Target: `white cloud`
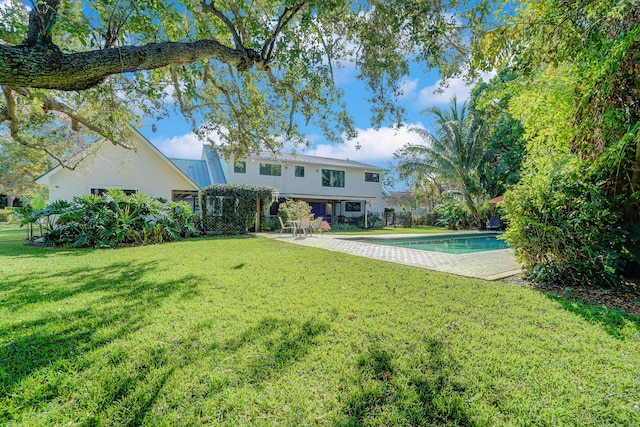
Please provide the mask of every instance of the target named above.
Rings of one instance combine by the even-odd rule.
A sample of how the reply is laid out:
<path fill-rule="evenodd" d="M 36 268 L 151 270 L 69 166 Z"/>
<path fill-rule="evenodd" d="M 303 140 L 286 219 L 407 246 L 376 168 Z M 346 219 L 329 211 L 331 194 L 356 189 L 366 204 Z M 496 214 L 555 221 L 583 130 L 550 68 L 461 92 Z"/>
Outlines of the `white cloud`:
<path fill-rule="evenodd" d="M 164 139 L 164 137 L 151 140 L 152 144 L 158 148 L 162 153 L 171 158 L 190 159 L 200 159 L 201 157 L 203 144 L 194 133 L 189 133 L 187 134 Z"/>
<path fill-rule="evenodd" d="M 358 129 L 358 137 L 353 140 L 340 144 L 333 145 L 329 144 L 317 144 L 311 150 L 307 150 L 304 154 L 343 159 L 349 159 L 384 166 L 393 160 L 393 153 L 401 147 L 408 143 L 418 143 L 422 140 L 414 133 L 409 131 L 409 127 L 414 127 L 425 128 L 420 122 L 413 124 L 409 124 L 399 129 L 387 127 L 378 130 L 370 128 L 368 129 Z"/>
<path fill-rule="evenodd" d="M 420 90 L 418 94 L 418 106 L 422 108 L 433 106 L 448 104 L 455 95 L 460 103 L 469 99 L 471 91 L 474 85 L 475 84 L 469 85 L 461 78 L 449 79 L 447 86 L 440 91 L 440 85 L 443 80 L 439 80 L 435 83 Z M 487 81 L 496 74 L 492 72 L 493 73 L 482 73 L 482 80 Z"/>
<path fill-rule="evenodd" d="M 412 79 L 404 78 L 400 84 L 400 89 L 402 93 L 399 100 L 408 100 L 414 98 L 416 94 L 416 90 L 418 85 L 419 79 Z"/>

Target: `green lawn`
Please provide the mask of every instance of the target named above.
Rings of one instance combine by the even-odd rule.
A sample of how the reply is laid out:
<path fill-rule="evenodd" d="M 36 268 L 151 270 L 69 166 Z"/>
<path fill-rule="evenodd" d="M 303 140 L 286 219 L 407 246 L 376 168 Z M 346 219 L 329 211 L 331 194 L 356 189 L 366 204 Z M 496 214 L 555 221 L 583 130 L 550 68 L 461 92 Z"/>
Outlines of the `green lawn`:
<path fill-rule="evenodd" d="M 113 250 L 63 250 L 23 246 L 23 231 L 0 225 L 0 426 L 185 426 L 214 425 L 445 426 L 640 425 L 640 320 L 629 316 L 617 317 L 616 325 L 580 316 L 581 311 L 529 288 L 473 280 L 262 238 L 194 239 L 163 245 Z"/>

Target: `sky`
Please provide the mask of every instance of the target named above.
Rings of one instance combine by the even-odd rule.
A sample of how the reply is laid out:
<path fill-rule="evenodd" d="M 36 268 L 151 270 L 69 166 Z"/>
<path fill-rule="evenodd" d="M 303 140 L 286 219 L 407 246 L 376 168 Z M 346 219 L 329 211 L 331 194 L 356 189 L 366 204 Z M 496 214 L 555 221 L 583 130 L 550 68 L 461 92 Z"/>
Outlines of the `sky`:
<path fill-rule="evenodd" d="M 412 74 L 403 81 L 403 94 L 400 103 L 407 111 L 407 120 L 403 127 L 396 129 L 389 127 L 374 129 L 370 126 L 369 106 L 366 100 L 368 95 L 362 83 L 356 77 L 356 68 L 347 66 L 336 70 L 336 82 L 344 90 L 347 109 L 353 117 L 359 134 L 357 138 L 343 143 L 335 144 L 326 142 L 321 134 L 310 128 L 306 138 L 313 144 L 309 149 L 297 150 L 301 154 L 355 160 L 387 168 L 393 159 L 393 153 L 407 143 L 421 143 L 420 137 L 408 130 L 413 127 L 431 130 L 430 125 L 431 118 L 421 113 L 424 109 L 435 106 L 440 107 L 446 106 L 454 95 L 461 101 L 467 100 L 472 89 L 460 79 L 451 79 L 444 90 L 438 91 L 440 82 L 437 71 L 425 72 L 421 71 L 419 66 L 412 67 Z M 191 130 L 189 124 L 178 114 L 174 114 L 156 123 L 156 132 L 152 132 L 150 124 L 139 129 L 142 134 L 163 153 L 170 158 L 197 159 L 201 158 L 202 144 Z M 0 0 L 0 8 L 4 7 L 7 0 Z M 491 76 L 487 74 L 485 81 Z"/>
<path fill-rule="evenodd" d="M 443 91 L 437 92 L 440 82 L 437 72 L 423 73 L 416 72 L 403 82 L 404 94 L 399 102 L 407 110 L 407 123 L 399 129 L 384 127 L 376 130 L 371 127 L 369 109 L 366 99 L 368 95 L 362 83 L 357 80 L 355 70 L 343 69 L 336 80 L 344 91 L 348 110 L 354 118 L 358 133 L 357 139 L 336 144 L 326 142 L 320 134 L 310 130 L 306 137 L 312 144 L 311 148 L 299 151 L 299 153 L 327 157 L 355 160 L 387 168 L 393 159 L 393 153 L 407 143 L 421 143 L 420 138 L 415 133 L 409 132 L 409 128 L 414 127 L 430 129 L 431 117 L 421 113 L 424 109 L 435 106 L 442 107 L 446 106 L 455 94 L 460 102 L 468 99 L 472 88 L 459 79 L 452 79 Z M 140 129 L 141 133 L 166 155 L 171 158 L 200 159 L 202 144 L 191 131 L 187 123 L 180 116 L 173 116 L 157 123 L 157 130 L 154 134 L 148 126 Z"/>

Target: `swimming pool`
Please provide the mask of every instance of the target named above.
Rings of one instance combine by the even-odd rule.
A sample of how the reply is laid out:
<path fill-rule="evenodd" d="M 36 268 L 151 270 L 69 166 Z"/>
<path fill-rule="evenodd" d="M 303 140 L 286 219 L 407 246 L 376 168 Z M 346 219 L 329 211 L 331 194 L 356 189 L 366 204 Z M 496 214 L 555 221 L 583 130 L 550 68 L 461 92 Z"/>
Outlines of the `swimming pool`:
<path fill-rule="evenodd" d="M 429 251 L 441 252 L 453 254 L 463 254 L 495 250 L 508 249 L 507 243 L 496 238 L 496 233 L 475 233 L 473 234 L 451 234 L 435 236 L 419 236 L 395 238 L 369 237 L 347 239 L 367 243 L 394 246 Z"/>

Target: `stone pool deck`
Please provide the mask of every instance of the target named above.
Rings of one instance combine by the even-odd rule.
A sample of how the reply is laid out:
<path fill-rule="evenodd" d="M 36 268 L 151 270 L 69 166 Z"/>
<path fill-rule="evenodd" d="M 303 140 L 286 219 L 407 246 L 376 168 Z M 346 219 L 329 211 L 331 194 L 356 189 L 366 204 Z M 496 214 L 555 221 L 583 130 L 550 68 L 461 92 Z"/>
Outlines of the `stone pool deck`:
<path fill-rule="evenodd" d="M 321 236 L 294 236 L 289 233 L 259 233 L 260 235 L 285 242 L 324 249 L 380 260 L 469 277 L 487 280 L 497 280 L 518 274 L 522 271 L 510 249 L 489 251 L 466 254 L 452 254 L 419 250 L 360 242 L 348 239 L 361 237 L 359 236 L 326 233 Z M 367 235 L 367 237 L 393 238 L 400 237 L 435 236 L 431 234 L 390 234 L 388 235 Z"/>

